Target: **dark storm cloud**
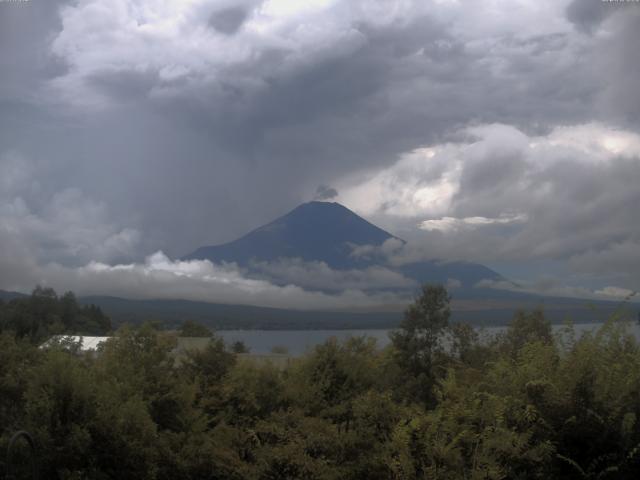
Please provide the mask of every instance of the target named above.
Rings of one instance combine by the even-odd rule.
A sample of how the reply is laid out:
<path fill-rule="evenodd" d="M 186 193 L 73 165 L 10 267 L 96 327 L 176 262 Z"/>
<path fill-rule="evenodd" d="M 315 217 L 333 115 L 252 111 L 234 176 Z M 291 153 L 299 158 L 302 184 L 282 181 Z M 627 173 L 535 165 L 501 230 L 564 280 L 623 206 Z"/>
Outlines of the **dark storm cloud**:
<path fill-rule="evenodd" d="M 596 67 L 605 84 L 600 100 L 605 112 L 615 121 L 635 129 L 640 129 L 640 95 L 637 87 L 640 76 L 640 49 L 637 48 L 640 43 L 640 3 L 631 3 L 620 9 L 605 22 L 604 27 L 611 32 L 602 43 L 598 44 Z"/>
<path fill-rule="evenodd" d="M 17 99 L 24 100 L 33 96 L 41 81 L 59 74 L 64 73 L 65 65 L 49 53 L 47 41 L 60 27 L 58 16 L 58 9 L 68 2 L 64 0 L 53 0 L 45 2 L 41 1 L 21 2 L 0 2 L 0 69 L 2 76 L 0 83 L 0 106 Z"/>
<path fill-rule="evenodd" d="M 516 127 L 524 137 L 546 134 L 556 126 L 610 121 L 636 132 L 638 125 L 637 63 L 637 15 L 622 15 L 623 6 L 604 19 L 597 10 L 561 2 L 520 2 L 517 10 L 507 1 L 496 3 L 495 15 L 486 15 L 482 2 L 337 2 L 328 6 L 314 2 L 168 2 L 118 0 L 112 5 L 90 0 L 59 9 L 61 2 L 0 3 L 0 67 L 11 66 L 0 80 L 0 155 L 13 150 L 37 166 L 30 179 L 40 184 L 36 192 L 10 192 L 3 197 L 8 203 L 22 197 L 29 212 L 41 219 L 39 234 L 59 239 L 49 256 L 59 260 L 77 255 L 75 263 L 91 256 L 106 261 L 141 259 L 160 248 L 172 257 L 182 256 L 200 245 L 226 241 L 272 219 L 312 196 L 318 184 L 335 186 L 342 195 L 344 179 L 366 179 L 418 147 L 460 141 L 466 126 L 497 122 Z M 510 186 L 536 170 L 511 150 L 496 150 L 494 161 L 470 162 L 463 171 L 462 188 L 453 209 L 442 216 L 500 218 L 491 197 L 522 204 Z M 67 238 L 56 230 L 55 214 L 41 210 L 48 200 L 69 191 L 83 193 L 79 203 L 102 206 L 100 215 L 92 215 L 91 229 L 102 233 L 71 249 L 58 244 Z M 393 214 L 393 204 L 405 201 L 397 194 L 383 211 L 360 210 L 401 229 L 415 228 L 416 218 Z M 420 178 L 430 184 L 447 175 L 449 159 L 442 158 Z M 570 256 L 584 251 L 570 251 L 571 234 L 551 222 L 545 224 L 569 246 L 550 250 Z M 602 192 L 580 175 L 580 187 L 570 191 L 581 200 Z M 545 168 L 542 183 L 558 184 L 558 175 L 574 175 L 570 170 Z M 541 208 L 549 208 L 557 202 L 577 203 L 558 187 Z M 604 25 L 613 35 L 600 37 L 595 26 Z M 126 242 L 118 233 L 137 231 Z M 35 242 L 47 256 L 44 240 Z"/>
<path fill-rule="evenodd" d="M 149 71 L 126 71 L 122 72 L 100 71 L 87 78 L 88 82 L 108 95 L 116 98 L 123 102 L 139 99 L 147 95 L 157 82 L 158 78 L 157 72 Z"/>
<path fill-rule="evenodd" d="M 571 22 L 575 24 L 577 28 L 585 32 L 590 33 L 602 23 L 609 15 L 613 13 L 615 9 L 619 7 L 615 2 L 608 2 L 601 0 L 572 0 L 566 10 L 567 17 Z"/>
<path fill-rule="evenodd" d="M 599 39 L 594 42 L 593 56 L 591 60 L 594 66 L 593 70 L 601 84 L 598 98 L 602 113 L 609 116 L 616 123 L 629 125 L 637 129 L 640 124 L 640 96 L 635 86 L 640 75 L 640 53 L 636 47 L 640 41 L 640 5 L 636 2 L 614 2 L 598 0 L 573 0 L 568 6 L 566 11 L 567 17 L 580 31 L 594 35 L 599 34 Z"/>
<path fill-rule="evenodd" d="M 209 25 L 216 30 L 227 35 L 231 35 L 237 32 L 247 17 L 247 13 L 245 9 L 241 7 L 232 7 L 221 10 L 214 11 L 209 18 Z"/>

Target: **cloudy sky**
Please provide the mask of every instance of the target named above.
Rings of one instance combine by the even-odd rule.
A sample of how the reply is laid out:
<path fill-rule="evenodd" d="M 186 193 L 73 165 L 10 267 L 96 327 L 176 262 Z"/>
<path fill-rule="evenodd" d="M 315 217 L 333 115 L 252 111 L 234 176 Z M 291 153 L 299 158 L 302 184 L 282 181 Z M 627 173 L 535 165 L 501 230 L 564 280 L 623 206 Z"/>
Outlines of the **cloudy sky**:
<path fill-rule="evenodd" d="M 115 293 L 132 296 L 173 296 L 277 305 L 362 304 L 376 300 L 362 293 L 358 283 L 367 272 L 350 272 L 344 295 L 327 297 L 295 284 L 285 288 L 245 277 L 237 268 L 174 260 L 202 245 L 227 242 L 317 196 L 337 201 L 410 243 L 402 257 L 477 260 L 541 292 L 573 291 L 619 295 L 640 287 L 640 3 L 601 0 L 310 0 L 305 2 L 278 0 L 31 0 L 19 2 L 0 0 L 0 288 L 28 290 L 37 282 L 85 293 Z"/>

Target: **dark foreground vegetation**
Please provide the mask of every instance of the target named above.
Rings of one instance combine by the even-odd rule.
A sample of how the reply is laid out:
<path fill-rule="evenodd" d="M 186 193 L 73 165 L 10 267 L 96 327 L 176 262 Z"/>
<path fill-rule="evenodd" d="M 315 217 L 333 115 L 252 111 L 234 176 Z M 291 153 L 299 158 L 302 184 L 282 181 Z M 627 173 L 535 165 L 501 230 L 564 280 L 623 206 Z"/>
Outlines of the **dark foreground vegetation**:
<path fill-rule="evenodd" d="M 38 445 L 42 479 L 557 479 L 636 479 L 640 470 L 640 346 L 614 318 L 596 332 L 576 339 L 570 327 L 556 337 L 541 312 L 518 313 L 505 334 L 481 343 L 473 329 L 463 324 L 449 324 L 449 298 L 442 287 L 425 287 L 420 297 L 407 310 L 401 327 L 393 334 L 391 346 L 381 351 L 370 338 L 354 338 L 342 343 L 329 341 L 283 368 L 237 356 L 215 335 L 206 349 L 178 358 L 172 353 L 176 339 L 147 325 L 137 328 L 124 327 L 95 355 L 82 354 L 67 345 L 39 350 L 33 328 L 17 331 L 5 322 L 0 339 L 0 444 L 3 452 L 11 432 L 24 428 L 32 433 Z M 448 337 L 446 351 L 441 344 Z"/>
<path fill-rule="evenodd" d="M 12 333 L 15 337 L 27 340 L 31 343 L 38 344 L 53 335 L 65 334 L 80 335 L 104 335 L 111 331 L 112 327 L 110 318 L 103 313 L 100 307 L 93 305 L 81 305 L 72 292 L 68 292 L 59 297 L 53 289 L 37 286 L 30 296 L 20 296 L 7 301 L 0 300 L 0 332 L 7 331 Z"/>

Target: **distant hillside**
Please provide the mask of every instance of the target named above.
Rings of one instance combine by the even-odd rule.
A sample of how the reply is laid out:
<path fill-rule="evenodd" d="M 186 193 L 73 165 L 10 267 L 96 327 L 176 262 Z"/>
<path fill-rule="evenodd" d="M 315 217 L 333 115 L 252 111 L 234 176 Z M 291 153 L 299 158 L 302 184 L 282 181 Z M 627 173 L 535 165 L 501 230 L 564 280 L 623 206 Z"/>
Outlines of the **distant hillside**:
<path fill-rule="evenodd" d="M 6 301 L 11 300 L 17 298 L 23 298 L 29 296 L 18 292 L 0 290 L 0 300 L 4 300 Z"/>
<path fill-rule="evenodd" d="M 350 329 L 384 329 L 397 327 L 402 317 L 401 309 L 381 312 L 335 312 L 290 310 L 251 306 L 215 304 L 181 300 L 133 300 L 114 297 L 93 296 L 79 299 L 80 303 L 97 305 L 109 316 L 115 326 L 125 323 L 137 324 L 153 320 L 162 322 L 164 328 L 176 328 L 186 320 L 196 321 L 217 330 L 250 329 L 279 330 Z M 619 306 L 619 302 L 594 302 L 572 299 L 560 299 L 546 297 L 527 301 L 499 300 L 487 301 L 453 300 L 452 321 L 469 323 L 476 326 L 505 325 L 512 319 L 515 311 L 521 308 L 530 310 L 537 307 L 544 307 L 545 315 L 555 324 L 569 319 L 576 323 L 604 322 Z M 633 320 L 638 316 L 638 305 L 631 304 L 624 308 L 626 318 Z"/>
<path fill-rule="evenodd" d="M 442 262 L 435 260 L 407 264 L 396 268 L 407 277 L 413 279 L 420 283 L 433 283 L 446 285 L 452 280 L 457 280 L 460 284 L 456 287 L 458 293 L 463 293 L 466 298 L 469 290 L 474 290 L 474 286 L 479 282 L 483 280 L 494 280 L 492 281 L 505 280 L 502 276 L 484 265 L 470 262 Z M 487 292 L 487 289 L 479 289 L 483 292 L 483 296 L 489 294 L 495 295 L 497 290 Z"/>
<path fill-rule="evenodd" d="M 215 329 L 267 329 L 271 330 L 294 329 L 306 330 L 321 329 L 366 328 L 386 328 L 395 327 L 401 319 L 401 311 L 364 313 L 354 312 L 334 312 L 290 310 L 253 306 L 216 304 L 182 300 L 133 300 L 114 297 L 98 296 L 80 298 L 81 303 L 97 305 L 109 316 L 116 325 L 126 323 L 135 324 L 154 320 L 162 322 L 165 328 L 177 328 L 186 320 L 193 320 Z"/>

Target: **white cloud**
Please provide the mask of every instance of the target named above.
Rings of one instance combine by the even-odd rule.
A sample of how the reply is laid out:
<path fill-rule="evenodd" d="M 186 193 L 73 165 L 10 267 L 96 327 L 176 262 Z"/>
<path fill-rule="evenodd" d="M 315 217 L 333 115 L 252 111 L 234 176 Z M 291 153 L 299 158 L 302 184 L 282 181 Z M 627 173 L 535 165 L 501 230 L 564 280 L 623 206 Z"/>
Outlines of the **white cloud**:
<path fill-rule="evenodd" d="M 426 220 L 419 224 L 419 228 L 428 231 L 441 231 L 446 233 L 455 232 L 466 229 L 475 229 L 483 226 L 496 225 L 505 225 L 525 222 L 528 217 L 524 214 L 503 214 L 499 217 L 495 218 L 490 218 L 479 216 L 469 217 L 463 218 L 445 217 L 438 219 Z"/>
<path fill-rule="evenodd" d="M 640 134 L 597 123 L 555 127 L 547 136 L 529 136 L 512 126 L 500 124 L 481 125 L 465 128 L 457 134 L 472 141 L 438 144 L 415 150 L 404 155 L 389 167 L 370 174 L 363 180 L 361 175 L 341 180 L 339 199 L 365 215 L 383 215 L 391 217 L 428 217 L 445 216 L 455 210 L 461 195 L 475 193 L 464 191 L 465 187 L 461 182 L 472 179 L 469 174 L 479 175 L 486 171 L 485 183 L 501 187 L 502 180 L 512 180 L 503 193 L 503 197 L 532 187 L 538 189 L 523 193 L 523 201 L 518 202 L 526 206 L 527 197 L 545 196 L 545 185 L 542 177 L 556 166 L 569 161 L 588 166 L 613 163 L 619 158 L 640 159 Z M 480 215 L 444 220 L 443 224 L 459 223 L 468 225 L 486 223 L 509 223 L 510 218 L 518 222 L 526 220 L 526 213 L 514 214 L 497 212 L 494 217 Z M 513 178 L 504 178 L 505 173 L 516 167 L 520 169 Z M 438 224 L 427 222 L 426 227 Z M 553 182 L 561 179 L 548 179 Z"/>
<path fill-rule="evenodd" d="M 296 285 L 306 289 L 317 290 L 364 290 L 412 288 L 417 285 L 415 281 L 406 277 L 383 266 L 373 266 L 361 269 L 343 270 L 333 270 L 324 262 L 307 262 L 300 259 L 281 259 L 274 262 L 255 262 L 251 267 L 267 275 L 267 278 L 275 281 L 279 284 L 288 283 Z"/>
<path fill-rule="evenodd" d="M 401 240 L 397 238 L 390 238 L 385 240 L 382 245 L 351 245 L 352 249 L 350 255 L 355 258 L 372 259 L 376 257 L 382 257 L 383 259 L 396 253 L 404 247 L 405 243 Z"/>
<path fill-rule="evenodd" d="M 597 290 L 581 286 L 569 285 L 565 284 L 557 279 L 548 277 L 526 280 L 520 280 L 516 283 L 506 281 L 482 280 L 473 287 L 478 288 L 487 288 L 554 297 L 600 300 L 608 300 L 626 297 L 633 292 L 619 287 L 607 287 Z"/>
<path fill-rule="evenodd" d="M 595 291 L 595 294 L 607 297 L 620 298 L 630 298 L 637 293 L 633 291 L 628 289 L 612 286 L 608 286 L 601 289 Z"/>
<path fill-rule="evenodd" d="M 144 263 L 118 264 L 111 265 L 99 262 L 91 262 L 82 267 L 75 268 L 65 267 L 58 264 L 50 264 L 37 267 L 32 274 L 23 278 L 23 285 L 17 285 L 24 290 L 32 287 L 36 282 L 46 285 L 50 285 L 59 290 L 72 290 L 81 295 L 109 295 L 127 298 L 150 299 L 180 299 L 229 304 L 245 304 L 272 307 L 300 309 L 327 309 L 359 307 L 364 308 L 373 308 L 385 305 L 402 303 L 407 300 L 391 293 L 367 294 L 357 288 L 351 288 L 344 283 L 345 290 L 333 295 L 309 291 L 291 283 L 280 287 L 265 280 L 249 278 L 234 264 L 215 264 L 206 260 L 183 261 L 170 259 L 161 251 L 147 257 Z M 351 275 L 358 284 L 359 274 L 351 271 L 347 276 Z M 380 273 L 384 276 L 387 272 L 369 272 L 375 274 Z"/>
<path fill-rule="evenodd" d="M 584 153 L 583 161 L 609 161 L 616 156 L 635 158 L 640 156 L 640 136 L 636 133 L 617 129 L 598 123 L 590 123 L 582 125 L 566 126 L 561 126 L 554 129 L 541 145 L 534 140 L 533 147 L 544 147 L 544 143 L 548 143 L 548 147 L 564 147 L 573 151 L 578 151 Z"/>
<path fill-rule="evenodd" d="M 409 245 L 398 253 L 396 261 L 425 258 L 460 259 L 486 263 L 502 261 L 568 260 L 573 270 L 592 274 L 617 273 L 624 278 L 624 288 L 640 287 L 635 253 L 640 237 L 634 206 L 640 203 L 640 134 L 600 123 L 588 123 L 571 126 L 560 126 L 543 135 L 528 134 L 508 125 L 494 124 L 473 126 L 457 133 L 461 141 L 430 145 L 406 154 L 390 166 L 371 174 L 363 180 L 352 176 L 337 185 L 340 193 L 339 199 L 384 228 L 407 238 Z M 423 191 L 429 191 L 431 195 L 421 196 Z"/>
<path fill-rule="evenodd" d="M 339 199 L 352 208 L 366 216 L 382 213 L 389 216 L 412 217 L 428 214 L 436 215 L 449 211 L 454 196 L 459 187 L 460 164 L 453 159 L 449 146 L 444 145 L 437 149 L 422 148 L 405 155 L 392 166 L 370 175 L 363 182 L 361 175 L 344 180 L 338 189 L 340 192 Z"/>

